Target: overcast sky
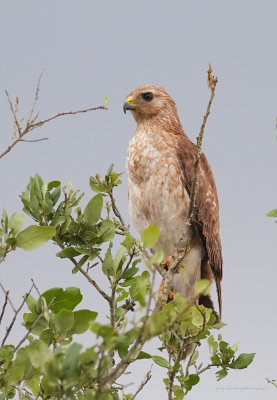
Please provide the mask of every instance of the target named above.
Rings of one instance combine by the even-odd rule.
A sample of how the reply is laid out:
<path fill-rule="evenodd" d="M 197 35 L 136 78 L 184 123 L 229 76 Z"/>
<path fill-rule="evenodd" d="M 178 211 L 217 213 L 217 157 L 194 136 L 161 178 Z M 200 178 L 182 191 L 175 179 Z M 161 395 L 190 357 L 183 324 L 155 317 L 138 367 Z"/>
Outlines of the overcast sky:
<path fill-rule="evenodd" d="M 213 371 L 202 376 L 200 386 L 191 392 L 189 399 L 199 399 L 201 395 L 215 399 L 274 399 L 277 395 L 276 389 L 266 382 L 266 378 L 277 378 L 276 353 L 277 324 L 276 319 L 276 248 L 277 226 L 272 219 L 265 216 L 266 212 L 277 207 L 277 186 L 276 182 L 277 146 L 275 125 L 277 85 L 276 75 L 277 67 L 277 4 L 275 0 L 190 1 L 142 0 L 72 1 L 0 0 L 0 99 L 1 121 L 0 152 L 10 143 L 13 130 L 12 118 L 4 92 L 6 88 L 12 98 L 19 97 L 21 105 L 21 115 L 25 117 L 31 105 L 37 79 L 43 70 L 39 104 L 40 117 L 45 118 L 58 112 L 102 105 L 105 95 L 110 95 L 109 110 L 60 119 L 30 134 L 29 139 L 48 137 L 48 141 L 37 143 L 19 143 L 1 162 L 1 206 L 5 206 L 9 214 L 22 211 L 19 196 L 27 184 L 30 176 L 37 172 L 46 180 L 58 179 L 65 183 L 72 178 L 75 187 L 87 192 L 87 201 L 91 195 L 88 182 L 89 176 L 98 172 L 102 175 L 113 161 L 117 171 L 125 171 L 126 150 L 135 126 L 132 116 L 123 114 L 122 106 L 127 93 L 139 85 L 151 84 L 163 86 L 175 100 L 184 129 L 192 140 L 197 136 L 209 95 L 206 85 L 206 70 L 210 62 L 219 80 L 212 112 L 207 123 L 203 147 L 215 174 L 219 196 L 224 263 L 223 304 L 223 320 L 229 324 L 222 332 L 227 341 L 240 343 L 240 352 L 257 352 L 254 362 L 247 370 L 230 373 L 224 381 L 216 382 Z M 30 285 L 30 278 L 34 278 L 41 291 L 54 286 L 80 286 L 84 296 L 84 307 L 94 307 L 94 303 L 99 304 L 99 298 L 79 275 L 71 275 L 71 265 L 55 257 L 56 248 L 50 244 L 29 254 L 20 249 L 1 265 L 1 280 L 17 304 Z M 153 379 L 137 399 L 147 399 L 154 395 L 162 399 L 166 398 L 160 375 L 162 368 L 154 368 Z M 118 203 L 127 221 L 127 185 L 125 173 L 122 186 L 117 191 Z M 129 381 L 140 382 L 146 372 L 145 365 L 141 364 Z M 17 334 L 23 334 L 19 327 Z"/>

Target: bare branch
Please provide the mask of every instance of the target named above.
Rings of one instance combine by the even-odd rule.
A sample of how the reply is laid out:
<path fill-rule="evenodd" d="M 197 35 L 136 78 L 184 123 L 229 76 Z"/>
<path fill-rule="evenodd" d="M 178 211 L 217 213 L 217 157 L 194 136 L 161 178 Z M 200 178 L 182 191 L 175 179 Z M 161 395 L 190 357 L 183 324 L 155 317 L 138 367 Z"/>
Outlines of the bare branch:
<path fill-rule="evenodd" d="M 33 288 L 33 284 L 32 284 L 30 289 L 27 294 L 23 297 L 23 300 L 21 304 L 18 309 L 14 309 L 13 307 L 14 313 L 14 315 L 10 324 L 6 330 L 6 333 L 2 341 L 1 345 L 2 347 L 5 343 L 14 325 L 16 319 L 19 313 L 23 307 L 26 302 L 27 299 Z M 0 283 L 2 290 L 3 288 L 3 287 Z M 9 295 L 8 298 L 9 300 Z M 11 305 L 11 302 L 10 303 Z"/>
<path fill-rule="evenodd" d="M 10 301 L 9 292 L 5 290 L 5 289 L 1 283 L 0 281 L 0 286 L 5 295 L 6 296 L 9 303 L 14 312 L 16 312 L 16 308 L 14 306 L 11 300 Z"/>
<path fill-rule="evenodd" d="M 31 282 L 32 282 L 35 289 L 39 297 L 41 297 L 41 294 L 36 284 L 35 283 L 34 279 L 32 278 L 31 277 Z"/>
<path fill-rule="evenodd" d="M 26 122 L 24 127 L 21 126 L 22 121 L 18 117 L 19 100 L 17 96 L 15 104 L 13 104 L 7 91 L 5 91 L 10 107 L 11 111 L 13 115 L 14 123 L 14 135 L 11 143 L 0 155 L 0 159 L 6 155 L 18 142 L 37 142 L 46 140 L 49 138 L 43 138 L 35 140 L 24 140 L 21 138 L 33 130 L 44 125 L 53 120 L 60 117 L 70 115 L 74 115 L 102 109 L 103 110 L 107 110 L 107 107 L 104 105 L 93 107 L 88 108 L 75 111 L 67 111 L 58 113 L 52 116 L 40 121 L 36 122 L 38 117 L 38 113 L 34 115 L 35 108 L 38 101 L 40 86 L 42 75 L 42 73 L 39 78 L 37 83 L 36 90 L 33 103 L 30 112 L 29 116 Z"/>
<path fill-rule="evenodd" d="M 273 379 L 271 380 L 267 378 L 266 379 L 268 383 L 270 383 L 277 388 L 277 384 L 276 380 Z"/>
<path fill-rule="evenodd" d="M 123 231 L 123 232 L 128 230 L 126 225 L 117 207 L 116 208 L 115 200 L 113 196 L 113 193 L 109 193 L 109 195 L 111 202 L 112 209 L 114 213 L 115 216 L 119 219 L 121 226 L 118 228 Z"/>
<path fill-rule="evenodd" d="M 208 117 L 210 113 L 211 106 L 214 98 L 216 85 L 218 80 L 214 77 L 212 73 L 212 69 L 211 65 L 209 65 L 207 81 L 209 87 L 211 91 L 210 97 L 203 120 L 197 140 L 196 151 L 194 165 L 194 170 L 192 187 L 190 195 L 190 205 L 188 214 L 187 219 L 190 224 L 193 216 L 193 215 L 198 187 L 198 173 L 200 160 L 202 149 L 202 144 L 204 133 L 205 128 Z"/>
<path fill-rule="evenodd" d="M 108 296 L 90 276 L 86 271 L 81 268 L 76 260 L 72 257 L 68 259 L 70 259 L 74 265 L 89 282 L 89 283 L 93 285 L 94 287 L 99 293 L 104 298 L 110 303 L 111 299 L 110 296 Z"/>
<path fill-rule="evenodd" d="M 198 375 L 202 374 L 204 372 L 214 366 L 216 365 L 213 364 L 208 364 L 208 365 L 204 367 L 195 373 Z"/>
<path fill-rule="evenodd" d="M 5 294 L 5 298 L 1 313 L 0 318 L 0 324 L 1 324 L 5 311 L 7 303 L 8 303 L 9 293 L 9 292 L 8 290 Z"/>
<path fill-rule="evenodd" d="M 31 130 L 32 130 L 45 124 L 53 120 L 62 116 L 70 115 L 74 115 L 78 114 L 85 113 L 92 111 L 99 110 L 108 110 L 108 108 L 106 106 L 102 105 L 101 106 L 93 107 L 76 111 L 70 111 L 57 113 L 57 114 L 44 120 L 42 120 L 32 125 Z"/>
<path fill-rule="evenodd" d="M 143 380 L 139 386 L 137 390 L 133 396 L 132 399 L 136 399 L 135 398 L 138 394 L 144 387 L 149 381 L 150 380 L 152 376 L 151 374 L 152 366 L 151 366 L 150 370 L 147 372 Z"/>
<path fill-rule="evenodd" d="M 35 139 L 31 140 L 21 139 L 18 141 L 23 142 L 31 143 L 34 142 L 38 142 L 47 140 L 50 138 L 41 138 L 39 139 Z"/>

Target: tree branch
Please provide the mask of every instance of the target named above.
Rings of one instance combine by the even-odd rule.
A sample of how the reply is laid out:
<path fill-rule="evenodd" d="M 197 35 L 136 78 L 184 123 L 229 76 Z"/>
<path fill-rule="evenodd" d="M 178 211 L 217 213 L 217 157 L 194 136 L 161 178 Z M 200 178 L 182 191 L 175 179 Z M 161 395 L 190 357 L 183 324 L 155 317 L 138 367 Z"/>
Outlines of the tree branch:
<path fill-rule="evenodd" d="M 5 311 L 8 301 L 9 296 L 9 292 L 8 290 L 5 294 L 5 298 L 1 313 L 0 318 L 0 324 L 1 324 Z"/>
<path fill-rule="evenodd" d="M 86 271 L 81 268 L 76 260 L 72 257 L 68 259 L 70 259 L 74 265 L 89 282 L 89 283 L 93 285 L 94 287 L 99 293 L 102 297 L 110 303 L 111 301 L 111 297 L 106 294 L 99 286 L 90 276 Z"/>
<path fill-rule="evenodd" d="M 10 324 L 6 330 L 6 333 L 2 341 L 1 346 L 2 347 L 5 343 L 12 329 L 16 319 L 19 313 L 26 302 L 26 301 L 34 286 L 32 284 L 30 289 L 27 294 L 23 297 L 23 300 L 21 304 L 18 309 L 15 309 L 13 305 L 12 307 L 14 311 L 14 315 L 12 320 Z M 6 293 L 4 288 L 3 288 L 2 284 L 0 284 L 2 289 Z M 7 293 L 7 300 L 9 300 L 9 296 Z M 10 304 L 12 304 L 10 300 Z"/>
<path fill-rule="evenodd" d="M 104 105 L 93 107 L 88 108 L 75 111 L 70 111 L 60 112 L 52 116 L 40 121 L 36 122 L 38 117 L 38 113 L 33 117 L 35 107 L 37 103 L 38 99 L 42 74 L 41 74 L 38 80 L 34 99 L 29 116 L 24 127 L 21 126 L 22 120 L 19 120 L 18 115 L 19 104 L 19 100 L 17 96 L 14 106 L 7 91 L 5 91 L 10 107 L 14 120 L 14 135 L 11 143 L 0 155 L 0 159 L 6 155 L 18 142 L 36 142 L 46 140 L 49 138 L 44 138 L 33 140 L 25 140 L 21 138 L 33 130 L 55 119 L 63 116 L 80 114 L 102 109 L 103 110 L 107 110 L 107 107 Z"/>
<path fill-rule="evenodd" d="M 134 395 L 133 394 L 132 400 L 135 399 L 138 394 L 144 387 L 149 381 L 150 380 L 152 376 L 151 374 L 152 366 L 151 366 L 150 370 L 147 372 L 143 380 L 139 386 L 137 390 Z"/>
<path fill-rule="evenodd" d="M 210 64 L 207 73 L 208 75 L 207 80 L 207 84 L 211 91 L 210 97 L 202 123 L 199 134 L 197 138 L 196 152 L 195 156 L 194 167 L 193 179 L 192 188 L 190 194 L 190 205 L 188 214 L 187 219 L 190 224 L 193 217 L 193 214 L 198 187 L 198 173 L 200 160 L 202 149 L 202 144 L 204 133 L 205 128 L 208 117 L 210 113 L 211 106 L 214 98 L 216 85 L 218 80 L 214 77 L 212 73 L 212 68 Z"/>

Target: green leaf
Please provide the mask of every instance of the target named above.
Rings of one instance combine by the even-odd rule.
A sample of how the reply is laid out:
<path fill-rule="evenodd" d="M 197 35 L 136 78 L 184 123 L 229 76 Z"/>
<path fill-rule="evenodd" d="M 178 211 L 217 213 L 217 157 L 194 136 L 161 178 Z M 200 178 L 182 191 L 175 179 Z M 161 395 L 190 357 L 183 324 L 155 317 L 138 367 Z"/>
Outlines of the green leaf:
<path fill-rule="evenodd" d="M 37 248 L 43 245 L 55 235 L 56 231 L 55 227 L 51 226 L 41 226 L 31 225 L 19 233 L 16 238 L 16 242 L 17 246 L 24 249 L 25 250 L 29 251 Z"/>
<path fill-rule="evenodd" d="M 227 376 L 228 372 L 226 369 L 222 369 L 216 372 L 217 380 L 218 381 L 222 379 Z"/>
<path fill-rule="evenodd" d="M 106 176 L 108 177 L 111 173 L 112 172 L 114 167 L 114 163 L 112 163 L 109 167 L 105 175 Z M 106 97 L 108 97 L 107 95 Z"/>
<path fill-rule="evenodd" d="M 91 347 L 87 349 L 80 355 L 80 362 L 83 366 L 83 364 L 87 364 L 96 363 L 97 359 L 98 359 L 97 354 L 94 347 Z"/>
<path fill-rule="evenodd" d="M 74 324 L 70 332 L 70 333 L 75 334 L 81 334 L 88 330 L 90 323 L 90 322 L 95 320 L 98 314 L 99 313 L 91 311 L 86 309 L 84 310 L 80 310 L 76 311 L 73 313 L 74 317 Z"/>
<path fill-rule="evenodd" d="M 154 264 L 160 264 L 164 259 L 164 254 L 163 250 L 157 250 L 152 257 L 150 257 L 147 261 L 147 265 L 150 266 Z"/>
<path fill-rule="evenodd" d="M 92 190 L 93 191 L 97 193 L 101 193 L 103 191 L 101 187 L 99 185 L 96 179 L 92 176 L 90 176 L 89 181 L 90 186 Z"/>
<path fill-rule="evenodd" d="M 70 258 L 75 257 L 81 254 L 77 251 L 76 251 L 74 247 L 70 246 L 68 246 L 61 251 L 57 253 L 56 254 L 57 257 L 64 258 Z"/>
<path fill-rule="evenodd" d="M 112 275 L 113 277 L 114 271 L 114 262 L 113 258 L 111 254 L 111 250 L 112 244 L 110 244 L 110 245 L 106 252 L 102 265 L 102 269 L 103 273 L 107 276 Z"/>
<path fill-rule="evenodd" d="M 25 367 L 23 363 L 12 363 L 11 365 L 6 372 L 5 376 L 5 380 L 7 381 L 9 385 L 14 385 L 18 383 L 22 379 L 24 375 L 24 371 Z"/>
<path fill-rule="evenodd" d="M 134 282 L 131 286 L 130 291 L 130 295 L 133 300 L 135 300 L 139 301 L 142 306 L 145 307 L 146 305 L 146 300 L 145 298 L 150 286 L 150 275 L 148 271 L 144 271 L 141 275 L 135 278 L 133 278 Z"/>
<path fill-rule="evenodd" d="M 137 357 L 136 360 L 143 359 L 148 359 L 153 357 L 150 355 L 150 354 L 143 351 L 140 351 L 140 352 Z"/>
<path fill-rule="evenodd" d="M 233 361 L 229 366 L 230 368 L 235 369 L 243 369 L 248 367 L 248 366 L 253 360 L 255 356 L 255 353 L 243 353 L 239 355 L 238 358 Z"/>
<path fill-rule="evenodd" d="M 116 273 L 119 267 L 121 266 L 123 258 L 124 258 L 125 252 L 126 251 L 125 247 L 121 247 L 118 251 L 114 259 L 114 272 Z"/>
<path fill-rule="evenodd" d="M 77 343 L 73 343 L 67 350 L 65 356 L 65 358 L 63 362 L 61 374 L 61 379 L 64 380 L 70 378 L 70 382 L 71 384 L 76 382 L 77 384 L 78 380 L 80 367 L 79 366 L 80 362 L 79 360 L 79 356 L 82 346 L 82 345 Z"/>
<path fill-rule="evenodd" d="M 277 209 L 275 209 L 271 211 L 266 214 L 268 216 L 273 217 L 277 217 Z"/>
<path fill-rule="evenodd" d="M 3 226 L 4 233 L 7 233 L 8 229 L 8 216 L 6 211 L 3 207 L 2 209 L 2 213 L 1 222 L 2 228 Z"/>
<path fill-rule="evenodd" d="M 135 240 L 132 235 L 128 232 L 124 232 L 125 239 L 121 242 L 122 247 L 123 246 L 129 251 L 131 250 L 135 243 Z"/>
<path fill-rule="evenodd" d="M 14 346 L 12 345 L 5 345 L 0 348 L 0 357 L 1 367 L 6 368 L 7 365 L 12 361 L 14 354 Z"/>
<path fill-rule="evenodd" d="M 87 205 L 84 211 L 84 221 L 92 225 L 96 224 L 100 218 L 103 206 L 103 196 L 100 194 L 98 194 L 92 198 Z"/>
<path fill-rule="evenodd" d="M 109 102 L 110 99 L 108 94 L 107 96 L 106 94 L 104 101 L 104 105 L 106 106 Z"/>
<path fill-rule="evenodd" d="M 180 386 L 174 385 L 173 386 L 173 392 L 175 396 L 174 400 L 181 400 L 183 399 L 185 394 L 184 393 Z"/>
<path fill-rule="evenodd" d="M 196 374 L 191 374 L 185 377 L 185 383 L 186 393 L 191 390 L 194 385 L 198 384 L 200 377 Z"/>
<path fill-rule="evenodd" d="M 194 287 L 196 295 L 201 294 L 205 296 L 209 294 L 210 290 L 210 284 L 211 286 L 210 280 L 206 279 L 201 279 L 196 283 Z"/>
<path fill-rule="evenodd" d="M 57 181 L 53 181 L 48 183 L 48 190 L 52 190 L 50 189 L 55 188 L 50 194 L 50 195 L 53 205 L 54 206 L 57 202 L 60 196 L 61 192 L 61 182 Z"/>
<path fill-rule="evenodd" d="M 24 224 L 25 218 L 24 216 L 17 213 L 13 213 L 8 222 L 8 225 L 9 227 L 12 231 L 13 235 L 15 235 L 19 232 L 23 225 Z"/>
<path fill-rule="evenodd" d="M 116 299 L 117 302 L 120 302 L 124 300 L 128 297 L 129 293 L 123 289 L 121 288 L 117 288 L 116 291 L 117 293 L 121 293 L 120 294 Z"/>
<path fill-rule="evenodd" d="M 71 330 L 74 324 L 74 315 L 72 311 L 68 310 L 61 310 L 60 312 L 55 315 L 54 323 L 55 329 L 58 333 L 63 334 L 67 334 L 68 331 Z"/>
<path fill-rule="evenodd" d="M 41 295 L 44 297 L 48 305 L 52 299 L 56 298 L 50 307 L 53 312 L 57 313 L 62 310 L 72 310 L 80 303 L 82 299 L 82 295 L 79 288 L 69 287 L 64 290 L 61 288 L 53 288 L 48 290 Z"/>
<path fill-rule="evenodd" d="M 160 356 L 152 356 L 153 361 L 158 365 L 162 367 L 169 368 L 170 368 L 170 365 L 168 361 L 164 358 Z"/>
<path fill-rule="evenodd" d="M 36 314 L 36 307 L 37 301 L 29 294 L 26 298 L 26 302 L 29 309 L 32 313 Z"/>
<path fill-rule="evenodd" d="M 203 305 L 198 305 L 200 306 L 196 307 L 195 306 L 191 308 L 192 321 L 193 325 L 194 325 L 199 328 L 202 328 L 205 322 L 209 321 L 212 310 L 210 309 L 205 308 Z"/>
<path fill-rule="evenodd" d="M 45 364 L 52 359 L 53 359 L 53 355 L 52 351 L 48 348 L 47 344 L 41 341 L 35 340 L 26 348 L 29 359 L 31 363 L 34 368 L 44 368 Z"/>
<path fill-rule="evenodd" d="M 54 334 L 52 329 L 48 328 L 42 331 L 39 336 L 39 339 L 44 342 L 49 346 L 51 345 L 54 339 Z"/>
<path fill-rule="evenodd" d="M 149 227 L 142 231 L 141 234 L 141 239 L 145 248 L 153 248 L 155 244 L 156 244 L 158 240 L 160 235 L 158 227 L 157 227 L 153 225 L 149 225 Z"/>
<path fill-rule="evenodd" d="M 111 220 L 107 219 L 103 221 L 100 226 L 99 233 L 100 241 L 103 242 L 109 241 L 112 240 L 115 234 L 115 228 L 114 224 Z"/>
<path fill-rule="evenodd" d="M 128 279 L 134 276 L 139 270 L 139 268 L 135 266 L 131 266 L 133 267 L 127 269 L 124 273 L 122 278 L 124 279 Z"/>

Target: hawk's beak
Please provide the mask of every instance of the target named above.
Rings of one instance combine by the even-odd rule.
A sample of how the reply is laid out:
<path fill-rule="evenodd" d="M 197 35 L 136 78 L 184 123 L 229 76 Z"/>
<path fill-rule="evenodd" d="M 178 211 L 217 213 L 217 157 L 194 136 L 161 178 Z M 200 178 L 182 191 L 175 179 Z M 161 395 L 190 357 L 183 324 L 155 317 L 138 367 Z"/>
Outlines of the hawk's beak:
<path fill-rule="evenodd" d="M 133 102 L 132 96 L 129 96 L 126 100 L 126 101 L 123 106 L 123 110 L 126 115 L 126 113 L 127 110 L 134 110 L 136 106 Z"/>

